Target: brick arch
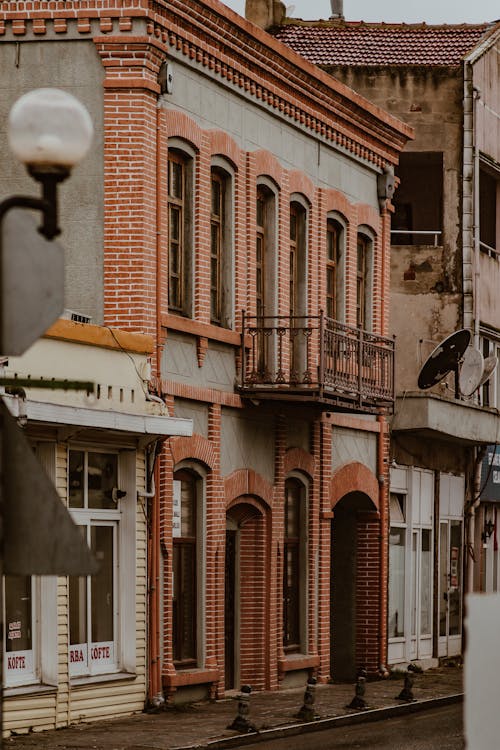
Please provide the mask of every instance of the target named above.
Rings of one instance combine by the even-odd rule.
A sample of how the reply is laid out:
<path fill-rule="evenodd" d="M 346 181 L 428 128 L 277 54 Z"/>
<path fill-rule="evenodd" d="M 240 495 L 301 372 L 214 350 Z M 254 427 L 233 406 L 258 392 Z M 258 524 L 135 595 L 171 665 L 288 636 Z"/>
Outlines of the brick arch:
<path fill-rule="evenodd" d="M 333 189 L 321 189 L 324 197 L 323 205 L 325 213 L 329 213 L 335 211 L 343 215 L 348 222 L 353 221 L 354 206 L 349 201 L 343 193 Z"/>
<path fill-rule="evenodd" d="M 226 509 L 232 506 L 237 499 L 244 495 L 251 495 L 261 499 L 270 508 L 272 507 L 273 489 L 272 485 L 260 475 L 252 469 L 241 469 L 233 472 L 224 479 L 224 487 L 226 503 Z"/>
<path fill-rule="evenodd" d="M 310 203 L 314 203 L 315 193 L 315 188 L 313 182 L 303 173 L 294 170 L 289 173 L 289 194 L 298 193 L 304 195 Z"/>
<path fill-rule="evenodd" d="M 214 469 L 216 465 L 216 458 L 212 444 L 205 438 L 198 434 L 196 434 L 191 437 L 179 437 L 170 439 L 168 445 L 170 449 L 174 465 L 186 459 L 193 459 L 201 462 L 211 469 Z"/>
<path fill-rule="evenodd" d="M 357 214 L 357 221 L 358 225 L 365 225 L 372 230 L 375 235 L 378 235 L 380 230 L 380 213 L 374 208 L 365 204 L 357 204 L 356 208 Z"/>
<path fill-rule="evenodd" d="M 341 467 L 334 473 L 330 481 L 330 502 L 332 510 L 339 501 L 347 494 L 353 492 L 362 492 L 370 498 L 379 512 L 379 488 L 376 476 L 363 464 L 359 462 L 352 462 Z"/>
<path fill-rule="evenodd" d="M 184 139 L 200 150 L 203 140 L 204 132 L 197 124 L 197 123 L 184 113 L 172 110 L 167 110 L 164 115 L 167 129 L 167 137 L 171 138 L 176 137 Z"/>
<path fill-rule="evenodd" d="M 210 146 L 210 151 L 212 155 L 219 155 L 231 161 L 236 169 L 239 164 L 242 152 L 236 142 L 227 134 L 221 131 L 211 130 L 208 134 Z"/>
<path fill-rule="evenodd" d="M 285 475 L 294 470 L 300 471 L 307 475 L 312 479 L 314 475 L 316 461 L 312 455 L 301 448 L 294 447 L 288 450 L 287 451 L 284 458 L 284 471 Z"/>
<path fill-rule="evenodd" d="M 268 176 L 272 178 L 280 188 L 283 181 L 283 169 L 279 162 L 273 154 L 265 150 L 258 150 L 249 155 L 254 162 L 255 172 L 258 176 Z"/>

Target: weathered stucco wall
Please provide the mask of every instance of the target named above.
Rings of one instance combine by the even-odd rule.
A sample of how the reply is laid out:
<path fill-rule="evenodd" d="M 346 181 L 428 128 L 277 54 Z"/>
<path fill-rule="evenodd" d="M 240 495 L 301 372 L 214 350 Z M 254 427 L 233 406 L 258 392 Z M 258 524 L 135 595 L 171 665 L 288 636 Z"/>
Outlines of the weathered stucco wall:
<path fill-rule="evenodd" d="M 434 71 L 422 69 L 405 70 L 385 69 L 335 69 L 330 71 L 348 85 L 415 128 L 415 139 L 407 144 L 405 151 L 443 153 L 443 195 L 436 189 L 436 201 L 442 201 L 444 195 L 442 246 L 391 246 L 391 331 L 396 337 L 396 383 L 398 392 L 416 389 L 418 369 L 427 355 L 443 336 L 462 326 L 462 300 L 461 296 L 462 260 L 460 229 L 461 194 L 462 126 L 461 111 L 463 88 L 461 71 L 449 68 Z M 432 191 L 434 187 L 430 178 L 427 190 Z"/>
<path fill-rule="evenodd" d="M 7 145 L 5 124 L 12 104 L 24 93 L 40 87 L 58 87 L 75 95 L 89 110 L 96 133 L 90 152 L 82 163 L 74 169 L 69 179 L 59 187 L 61 242 L 65 249 L 65 307 L 91 316 L 94 323 L 101 324 L 103 319 L 103 211 L 104 189 L 103 144 L 103 90 L 100 84 L 104 77 L 103 68 L 92 40 L 55 41 L 47 43 L 45 38 L 43 43 L 33 40 L 21 43 L 0 43 L 0 69 L 2 73 L 0 87 L 0 120 L 4 124 L 0 130 L 0 146 L 3 157 L 3 176 L 4 190 L 13 193 L 21 192 L 30 195 L 38 195 L 39 187 L 27 174 L 23 166 L 14 159 Z"/>

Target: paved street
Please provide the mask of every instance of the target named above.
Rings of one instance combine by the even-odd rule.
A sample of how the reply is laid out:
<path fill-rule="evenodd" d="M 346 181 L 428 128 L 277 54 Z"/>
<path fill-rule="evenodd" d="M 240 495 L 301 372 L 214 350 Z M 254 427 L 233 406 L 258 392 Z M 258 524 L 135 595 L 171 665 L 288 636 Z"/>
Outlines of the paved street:
<path fill-rule="evenodd" d="M 259 750 L 341 750 L 367 749 L 374 750 L 381 748 L 386 750 L 458 750 L 464 748 L 461 705 L 451 705 L 416 714 L 386 719 L 382 721 L 354 726 L 338 727 L 328 730 L 311 734 L 304 734 L 298 737 L 284 738 L 258 743 L 252 746 Z"/>

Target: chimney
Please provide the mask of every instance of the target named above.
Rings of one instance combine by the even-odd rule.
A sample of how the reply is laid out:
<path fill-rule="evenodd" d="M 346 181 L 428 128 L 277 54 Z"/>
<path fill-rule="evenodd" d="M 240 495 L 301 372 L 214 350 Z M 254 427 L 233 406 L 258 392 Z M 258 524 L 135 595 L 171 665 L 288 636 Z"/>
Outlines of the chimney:
<path fill-rule="evenodd" d="M 331 9 L 332 15 L 330 16 L 330 20 L 336 20 L 334 19 L 344 20 L 343 7 L 343 0 L 331 0 Z"/>
<path fill-rule="evenodd" d="M 273 26 L 280 25 L 286 14 L 286 8 L 283 2 L 279 0 L 246 0 L 245 7 L 245 18 L 265 30 L 269 29 Z"/>

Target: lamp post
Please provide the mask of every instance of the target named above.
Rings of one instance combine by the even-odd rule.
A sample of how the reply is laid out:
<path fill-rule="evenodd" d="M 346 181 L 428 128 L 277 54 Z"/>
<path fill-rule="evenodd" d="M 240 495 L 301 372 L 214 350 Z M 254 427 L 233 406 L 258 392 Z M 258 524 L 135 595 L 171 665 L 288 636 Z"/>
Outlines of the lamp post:
<path fill-rule="evenodd" d="M 57 187 L 89 150 L 93 132 L 92 121 L 86 108 L 71 94 L 54 88 L 41 88 L 25 94 L 12 106 L 8 121 L 8 139 L 12 152 L 26 167 L 29 173 L 41 186 L 41 197 L 14 195 L 0 202 L 0 355 L 21 355 L 61 314 L 64 299 L 63 282 L 64 259 L 62 249 L 51 242 L 60 232 L 58 224 Z M 22 554 L 8 529 L 13 529 L 11 519 L 19 502 L 26 502 L 38 531 L 52 517 L 50 536 L 40 531 L 41 554 L 36 564 L 24 562 L 27 574 L 85 574 L 94 572 L 94 565 L 87 548 L 80 550 L 81 536 L 61 504 L 54 487 L 38 474 L 41 469 L 34 461 L 29 445 L 20 440 L 4 405 L 0 403 L 0 625 L 4 621 L 3 573 L 18 572 L 15 566 Z M 31 219 L 20 212 L 21 218 L 13 216 L 5 220 L 10 209 L 28 209 L 38 211 L 43 215 L 38 230 L 45 240 L 30 230 Z M 0 691 L 3 672 L 3 644 L 0 644 Z M 55 561 L 54 548 L 48 548 L 55 537 L 59 556 Z M 0 692 L 0 745 L 2 732 L 2 696 Z M 3 548 L 6 540 L 14 550 L 9 553 Z"/>
<path fill-rule="evenodd" d="M 42 88 L 27 93 L 17 100 L 10 111 L 8 123 L 8 138 L 12 152 L 27 168 L 30 175 L 42 185 L 42 197 L 13 196 L 0 203 L 0 223 L 8 210 L 15 207 L 35 209 L 43 213 L 43 221 L 39 230 L 49 241 L 59 234 L 57 212 L 57 184 L 69 176 L 72 167 L 79 163 L 89 149 L 93 132 L 93 125 L 88 111 L 74 96 L 62 90 L 53 88 Z"/>

